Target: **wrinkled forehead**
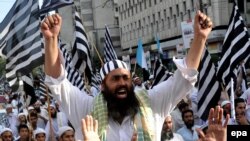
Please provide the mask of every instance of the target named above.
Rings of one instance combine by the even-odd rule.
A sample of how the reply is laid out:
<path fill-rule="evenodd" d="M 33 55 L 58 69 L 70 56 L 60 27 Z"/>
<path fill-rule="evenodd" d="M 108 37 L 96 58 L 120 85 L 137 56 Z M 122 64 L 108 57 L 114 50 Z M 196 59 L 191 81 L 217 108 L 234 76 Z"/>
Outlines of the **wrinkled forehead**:
<path fill-rule="evenodd" d="M 112 77 L 116 77 L 114 76 L 118 77 L 121 76 L 125 76 L 125 75 L 130 77 L 131 75 L 129 70 L 121 68 L 117 68 L 119 69 L 116 69 L 107 74 L 105 78 L 106 79 Z"/>

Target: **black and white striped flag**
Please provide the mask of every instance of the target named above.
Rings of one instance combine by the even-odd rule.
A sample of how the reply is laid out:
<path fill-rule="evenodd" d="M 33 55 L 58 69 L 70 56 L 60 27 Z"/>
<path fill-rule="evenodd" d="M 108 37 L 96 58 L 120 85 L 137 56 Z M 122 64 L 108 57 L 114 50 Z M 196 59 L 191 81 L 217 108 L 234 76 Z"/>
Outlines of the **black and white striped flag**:
<path fill-rule="evenodd" d="M 230 18 L 228 29 L 225 36 L 224 42 L 222 48 L 222 57 L 219 63 L 217 74 L 217 76 L 226 88 L 227 91 L 230 92 L 230 82 L 231 78 L 236 78 L 234 71 L 241 61 L 242 61 L 249 55 L 250 49 L 250 41 L 247 29 L 245 26 L 243 19 L 241 16 L 237 6 L 235 2 L 234 5 L 233 11 Z"/>
<path fill-rule="evenodd" d="M 77 11 L 75 11 L 75 40 L 74 44 L 72 48 L 72 61 L 70 62 L 73 67 L 78 70 L 82 75 L 84 72 L 87 77 L 89 82 L 91 81 L 91 76 L 92 68 L 91 59 L 90 48 L 88 42 L 87 35 L 84 28 L 80 17 Z"/>
<path fill-rule="evenodd" d="M 162 64 L 158 59 L 155 64 L 154 71 L 154 79 L 153 83 L 151 87 L 152 88 L 158 84 L 166 80 L 171 76 L 174 75 L 170 72 L 168 72 L 168 71 Z"/>
<path fill-rule="evenodd" d="M 75 68 L 70 65 L 70 63 L 72 60 L 72 58 L 65 48 L 66 44 L 60 44 L 59 46 L 65 60 L 64 64 L 65 68 L 65 69 L 67 72 L 68 73 L 67 78 L 73 85 L 77 87 L 82 91 L 84 90 L 84 83 L 83 79 L 84 80 L 82 76 Z"/>
<path fill-rule="evenodd" d="M 58 10 L 57 9 L 68 5 L 72 5 L 74 3 L 73 0 L 43 0 L 43 2 L 40 12 L 40 14 L 44 14 L 54 10 Z"/>
<path fill-rule="evenodd" d="M 39 79 L 39 88 L 38 86 L 39 92 L 39 96 L 44 96 L 45 97 L 49 96 L 51 100 L 52 96 L 53 97 L 51 92 L 48 88 L 44 82 L 44 80 L 43 79 Z"/>
<path fill-rule="evenodd" d="M 198 113 L 199 117 L 205 121 L 207 120 L 210 108 L 214 108 L 217 105 L 220 98 L 221 93 L 222 89 L 221 86 L 217 80 L 216 76 L 216 72 L 214 63 L 212 62 L 211 57 L 207 49 L 204 49 L 204 50 L 200 64 L 198 70 L 199 74 L 198 79 L 198 92 L 197 96 L 198 106 Z"/>
<path fill-rule="evenodd" d="M 113 44 L 109 30 L 107 26 L 105 26 L 105 36 L 104 51 L 104 62 L 109 62 L 109 61 L 117 59 L 117 56 L 115 51 L 114 48 Z"/>
<path fill-rule="evenodd" d="M 100 75 L 97 71 L 96 73 L 92 73 L 92 77 L 90 78 L 92 78 L 91 82 L 91 86 L 95 87 L 99 92 L 100 90 L 100 88 L 102 80 Z"/>
<path fill-rule="evenodd" d="M 31 73 L 28 74 L 21 77 L 21 78 L 23 82 L 23 89 L 27 98 L 26 100 L 26 104 L 28 105 L 32 105 L 36 102 L 38 98 L 35 93 L 33 82 L 33 77 Z"/>
<path fill-rule="evenodd" d="M 43 57 L 41 48 L 40 26 L 38 1 L 28 0 L 17 0 L 14 4 L 2 23 L 0 25 L 0 44 L 1 56 L 6 58 L 6 77 L 10 85 L 10 86 L 14 86 L 17 82 L 17 76 L 19 77 L 27 74 L 32 71 L 33 68 L 43 64 Z M 17 87 L 15 87 L 14 90 L 17 90 Z"/>

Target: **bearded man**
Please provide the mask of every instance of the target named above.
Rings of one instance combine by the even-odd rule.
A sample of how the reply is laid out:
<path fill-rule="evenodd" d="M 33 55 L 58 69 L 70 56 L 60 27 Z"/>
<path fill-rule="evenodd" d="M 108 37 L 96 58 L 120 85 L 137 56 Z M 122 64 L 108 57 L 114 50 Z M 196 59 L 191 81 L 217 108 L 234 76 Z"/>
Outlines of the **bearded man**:
<path fill-rule="evenodd" d="M 102 81 L 101 90 L 102 88 L 101 94 L 94 98 L 86 94 L 86 92 L 81 92 L 78 88 L 73 86 L 66 78 L 66 73 L 65 69 L 62 65 L 64 61 L 58 47 L 58 37 L 62 22 L 61 16 L 57 14 L 46 17 L 42 23 L 41 28 L 45 41 L 45 63 L 46 83 L 56 99 L 60 102 L 63 110 L 76 130 L 76 135 L 77 139 L 82 139 L 81 128 L 80 123 L 82 118 L 91 113 L 95 119 L 97 119 L 99 124 L 98 133 L 102 140 L 113 141 L 129 141 L 135 135 L 137 135 L 138 140 L 153 141 L 160 141 L 161 137 L 161 128 L 165 118 L 174 108 L 177 103 L 188 94 L 187 92 L 192 89 L 193 86 L 197 79 L 197 71 L 206 40 L 212 28 L 212 22 L 207 16 L 200 12 L 196 13 L 194 25 L 194 39 L 190 49 L 185 59 L 173 59 L 178 68 L 174 75 L 166 81 L 161 83 L 148 91 L 144 90 L 134 92 L 131 75 L 126 63 L 119 60 L 113 60 L 105 63 L 100 71 Z"/>

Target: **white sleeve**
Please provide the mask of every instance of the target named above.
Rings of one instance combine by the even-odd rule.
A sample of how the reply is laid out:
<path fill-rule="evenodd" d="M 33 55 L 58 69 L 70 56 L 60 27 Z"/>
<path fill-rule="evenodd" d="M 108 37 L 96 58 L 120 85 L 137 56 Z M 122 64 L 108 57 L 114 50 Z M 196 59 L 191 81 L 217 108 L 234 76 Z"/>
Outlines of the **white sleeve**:
<path fill-rule="evenodd" d="M 52 93 L 54 98 L 58 101 L 59 101 L 64 113 L 65 113 L 67 117 L 75 128 L 78 128 L 79 125 L 80 127 L 81 119 L 91 112 L 93 105 L 93 97 L 92 97 L 81 91 L 76 87 L 71 84 L 66 77 L 67 73 L 64 68 L 62 64 L 61 66 L 61 74 L 58 78 L 54 78 L 50 76 L 46 75 L 45 80 L 45 82 L 48 86 Z M 62 55 L 61 58 L 61 62 L 63 62 L 64 61 Z"/>
<path fill-rule="evenodd" d="M 157 85 L 152 89 L 148 90 L 153 113 L 156 114 L 160 115 L 161 117 L 165 117 L 171 113 L 179 101 L 184 98 L 193 87 L 197 79 L 198 72 L 196 70 L 187 68 L 185 63 L 185 59 L 175 59 L 173 60 L 178 68 L 175 72 L 173 76 L 169 77 L 169 79 Z"/>

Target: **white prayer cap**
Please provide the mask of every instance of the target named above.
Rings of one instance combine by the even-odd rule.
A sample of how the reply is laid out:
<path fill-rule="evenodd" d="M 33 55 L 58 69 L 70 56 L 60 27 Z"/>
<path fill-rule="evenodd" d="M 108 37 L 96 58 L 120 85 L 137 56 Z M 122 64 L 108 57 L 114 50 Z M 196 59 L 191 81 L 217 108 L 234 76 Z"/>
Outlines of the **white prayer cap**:
<path fill-rule="evenodd" d="M 40 100 L 37 100 L 35 103 L 35 105 L 41 104 L 39 105 L 43 104 L 41 103 Z"/>
<path fill-rule="evenodd" d="M 13 106 L 11 104 L 7 104 L 6 106 L 6 110 L 8 108 L 12 108 Z"/>
<path fill-rule="evenodd" d="M 41 99 L 42 99 L 46 98 L 43 96 L 38 97 Z"/>
<path fill-rule="evenodd" d="M 34 107 L 33 106 L 29 106 L 28 109 L 28 111 L 33 110 L 34 110 Z"/>
<path fill-rule="evenodd" d="M 22 116 L 26 116 L 25 113 L 20 113 L 19 112 L 18 117 Z"/>
<path fill-rule="evenodd" d="M 0 133 L 1 136 L 4 132 L 8 131 L 12 133 L 13 134 L 11 129 L 9 128 L 3 128 Z"/>
<path fill-rule="evenodd" d="M 67 126 L 62 126 L 64 127 L 60 127 L 58 133 L 58 137 L 60 137 L 67 131 L 74 131 L 71 127 Z"/>
<path fill-rule="evenodd" d="M 54 104 L 50 104 L 49 108 L 50 107 L 53 107 L 55 110 L 56 106 Z"/>
<path fill-rule="evenodd" d="M 223 105 L 224 107 L 227 103 L 228 104 L 232 103 L 228 100 L 224 100 L 223 102 L 222 100 L 221 106 L 223 109 Z"/>
<path fill-rule="evenodd" d="M 41 128 L 37 128 L 34 132 L 34 136 L 35 138 L 37 134 L 44 133 L 46 137 L 46 134 L 45 130 Z"/>
<path fill-rule="evenodd" d="M 116 69 L 121 68 L 129 70 L 129 68 L 128 68 L 126 63 L 120 60 L 111 60 L 113 61 L 106 62 L 103 66 L 100 71 L 100 74 L 103 81 L 105 77 L 105 76 L 111 72 L 112 71 Z"/>

